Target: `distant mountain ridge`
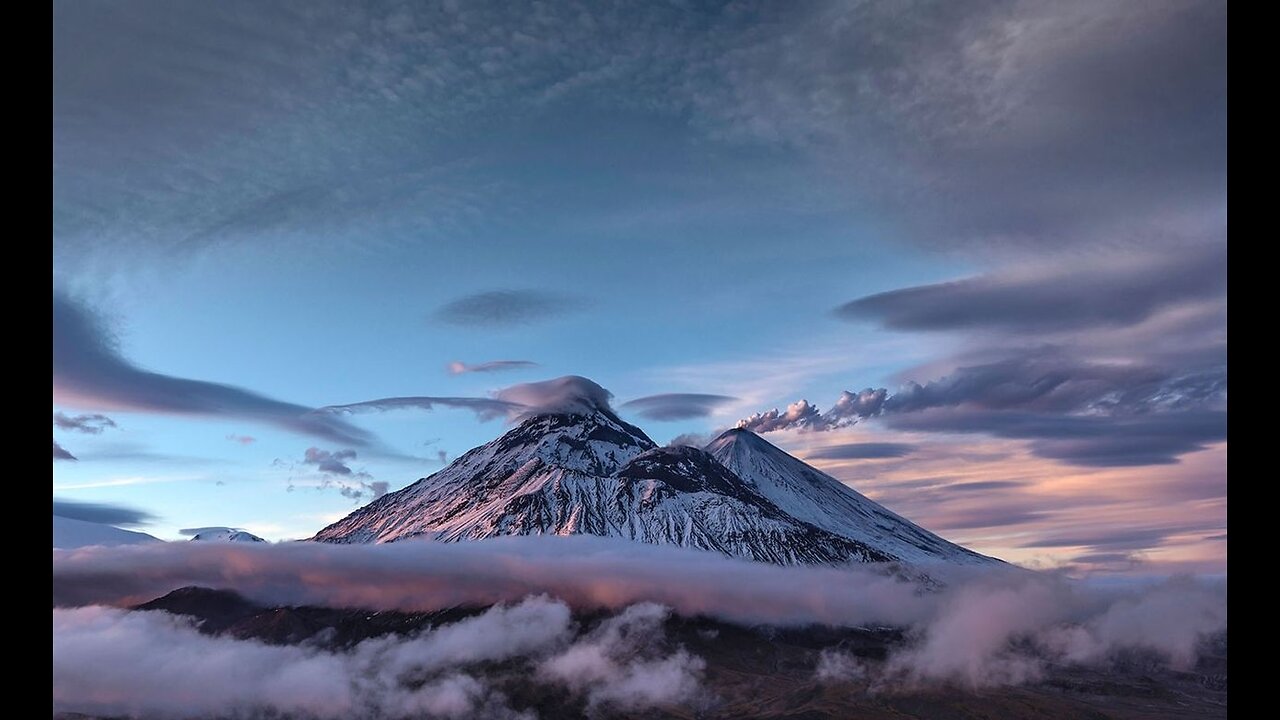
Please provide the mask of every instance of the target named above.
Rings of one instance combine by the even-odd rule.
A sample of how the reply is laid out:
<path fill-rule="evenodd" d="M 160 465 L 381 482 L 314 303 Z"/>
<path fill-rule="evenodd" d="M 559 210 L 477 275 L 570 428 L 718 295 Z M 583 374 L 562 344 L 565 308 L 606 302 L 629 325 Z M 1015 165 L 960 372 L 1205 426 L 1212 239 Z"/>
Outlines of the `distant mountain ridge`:
<path fill-rule="evenodd" d="M 946 541 L 891 512 L 746 430 L 729 430 L 703 449 L 688 447 L 659 448 L 642 430 L 622 420 L 605 406 L 531 416 L 499 438 L 467 452 L 441 471 L 379 498 L 320 531 L 312 540 L 336 543 L 383 543 L 415 538 L 452 542 L 507 535 L 588 534 L 715 551 L 726 555 L 779 564 L 840 564 L 848 562 L 880 562 L 988 564 L 1000 562 Z"/>

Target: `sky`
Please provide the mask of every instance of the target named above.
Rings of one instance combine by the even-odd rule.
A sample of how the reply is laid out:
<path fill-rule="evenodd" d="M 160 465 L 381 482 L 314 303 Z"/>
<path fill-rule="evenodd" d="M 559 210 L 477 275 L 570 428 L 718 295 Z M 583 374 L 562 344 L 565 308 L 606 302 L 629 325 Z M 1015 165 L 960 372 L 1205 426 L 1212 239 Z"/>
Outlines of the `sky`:
<path fill-rule="evenodd" d="M 613 407 L 659 442 L 698 442 L 740 424 L 946 538 L 1024 565 L 1102 574 L 1226 572 L 1226 11 L 1224 2 L 550 2 L 513 7 L 504 3 L 159 2 L 54 2 L 53 285 L 54 501 L 171 540 L 196 527 L 237 526 L 272 540 L 307 537 L 380 494 L 406 486 L 508 428 L 499 397 L 520 397 L 521 384 L 567 375 L 587 376 L 613 393 Z"/>

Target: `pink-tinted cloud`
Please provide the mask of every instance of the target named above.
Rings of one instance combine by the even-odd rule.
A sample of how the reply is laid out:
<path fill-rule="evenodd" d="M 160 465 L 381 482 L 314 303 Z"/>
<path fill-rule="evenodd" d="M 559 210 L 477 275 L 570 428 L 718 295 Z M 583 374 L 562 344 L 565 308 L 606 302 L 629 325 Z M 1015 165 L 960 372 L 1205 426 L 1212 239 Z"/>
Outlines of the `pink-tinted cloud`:
<path fill-rule="evenodd" d="M 1225 445 L 1220 444 L 1184 456 L 1179 464 L 1142 467 L 1073 467 L 1035 455 L 1016 440 L 894 432 L 861 424 L 857 429 L 839 433 L 784 432 L 773 439 L 776 443 L 884 505 L 962 545 L 1015 562 L 1111 571 L 1158 573 L 1179 570 L 1221 572 L 1225 567 L 1225 547 L 1205 538 L 1222 532 L 1226 522 L 1226 478 Z M 887 442 L 912 445 L 913 451 L 900 457 L 863 458 L 842 456 L 844 447 Z M 1075 558 L 1120 550 L 1136 561 L 1095 563 Z"/>

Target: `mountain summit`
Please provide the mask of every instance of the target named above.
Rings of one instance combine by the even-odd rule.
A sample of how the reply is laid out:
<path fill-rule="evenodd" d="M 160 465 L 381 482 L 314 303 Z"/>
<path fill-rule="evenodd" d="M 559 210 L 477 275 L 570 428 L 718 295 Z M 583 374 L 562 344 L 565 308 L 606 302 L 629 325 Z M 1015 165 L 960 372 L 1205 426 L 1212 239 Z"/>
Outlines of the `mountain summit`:
<path fill-rule="evenodd" d="M 382 543 L 414 538 L 450 542 L 508 535 L 585 534 L 624 538 L 641 542 L 697 548 L 755 560 L 781 564 L 838 564 L 848 562 L 999 562 L 950 543 L 905 520 L 749 432 L 732 429 L 703 449 L 688 447 L 659 448 L 642 430 L 623 421 L 602 402 L 528 417 L 503 436 L 467 452 L 445 468 L 398 491 L 384 495 L 317 533 L 313 540 L 337 543 Z"/>

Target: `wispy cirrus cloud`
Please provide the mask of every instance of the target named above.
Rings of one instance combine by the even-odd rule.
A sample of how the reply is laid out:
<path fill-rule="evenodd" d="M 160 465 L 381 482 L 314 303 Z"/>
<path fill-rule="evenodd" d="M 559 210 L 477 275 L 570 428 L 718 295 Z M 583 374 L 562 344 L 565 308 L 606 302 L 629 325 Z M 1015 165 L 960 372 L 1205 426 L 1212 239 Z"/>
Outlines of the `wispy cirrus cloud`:
<path fill-rule="evenodd" d="M 55 294 L 53 300 L 54 401 L 77 406 L 200 417 L 247 419 L 274 425 L 290 431 L 352 445 L 365 445 L 371 440 L 368 433 L 332 417 L 313 413 L 311 408 L 281 401 L 229 385 L 185 378 L 143 370 L 121 356 L 114 340 L 97 317 L 85 306 L 62 294 Z"/>

